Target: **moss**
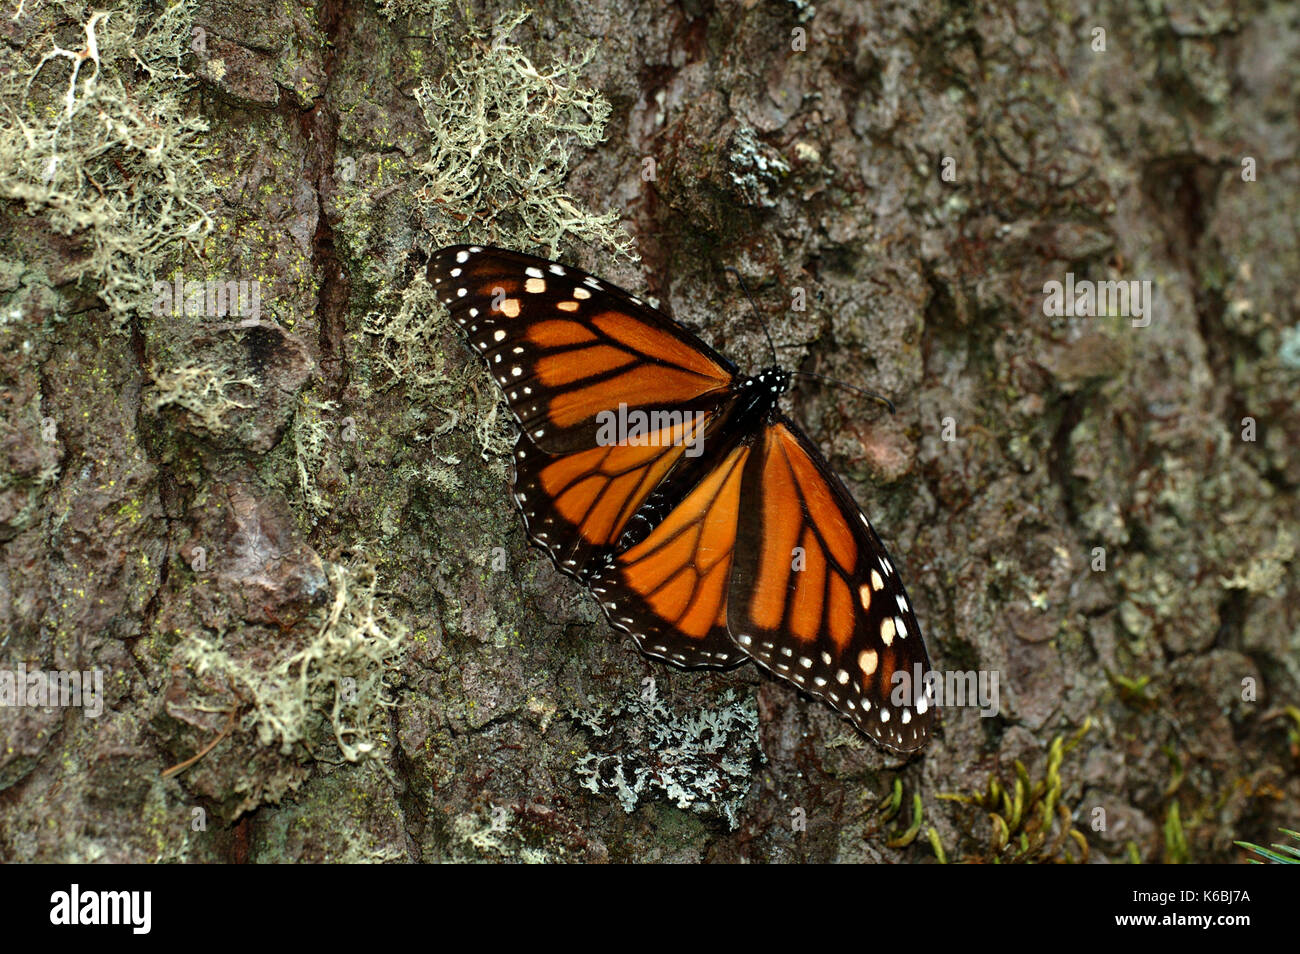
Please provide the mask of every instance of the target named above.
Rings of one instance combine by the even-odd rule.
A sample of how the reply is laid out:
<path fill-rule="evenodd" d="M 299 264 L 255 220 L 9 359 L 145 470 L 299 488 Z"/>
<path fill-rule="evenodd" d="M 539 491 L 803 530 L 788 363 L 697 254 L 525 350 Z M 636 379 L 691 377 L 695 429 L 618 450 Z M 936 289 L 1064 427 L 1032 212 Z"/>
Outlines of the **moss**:
<path fill-rule="evenodd" d="M 939 798 L 979 807 L 987 813 L 993 830 L 986 860 L 997 862 L 1087 861 L 1088 845 L 1084 835 L 1074 828 L 1070 812 L 1061 802 L 1063 789 L 1060 772 L 1065 756 L 1075 749 L 1092 726 L 1090 717 L 1072 737 L 1057 736 L 1050 744 L 1044 778 L 1034 783 L 1022 762 L 1015 760 L 1015 781 L 1005 782 L 993 773 L 984 791 L 964 794 L 944 793 Z M 919 814 L 915 825 L 919 829 Z"/>
<path fill-rule="evenodd" d="M 424 438 L 434 443 L 462 422 L 471 424 L 484 461 L 503 460 L 513 442 L 514 434 L 508 423 L 499 394 L 493 385 L 478 387 L 474 384 L 480 373 L 476 365 L 450 369 L 439 344 L 443 321 L 441 308 L 423 273 L 419 273 L 399 295 L 396 309 L 368 312 L 362 328 L 374 345 L 365 355 L 366 373 L 358 385 L 364 400 L 375 393 L 401 384 L 406 387 L 408 397 L 442 418 Z M 461 465 L 460 459 L 434 454 L 437 461 L 403 473 L 408 479 L 418 476 L 426 478 L 445 493 L 452 493 L 461 481 L 455 470 Z"/>
<path fill-rule="evenodd" d="M 1183 864 L 1191 861 L 1189 844 L 1181 821 L 1179 801 L 1174 800 L 1168 807 L 1163 828 L 1165 850 L 1164 855 L 1164 864 Z"/>

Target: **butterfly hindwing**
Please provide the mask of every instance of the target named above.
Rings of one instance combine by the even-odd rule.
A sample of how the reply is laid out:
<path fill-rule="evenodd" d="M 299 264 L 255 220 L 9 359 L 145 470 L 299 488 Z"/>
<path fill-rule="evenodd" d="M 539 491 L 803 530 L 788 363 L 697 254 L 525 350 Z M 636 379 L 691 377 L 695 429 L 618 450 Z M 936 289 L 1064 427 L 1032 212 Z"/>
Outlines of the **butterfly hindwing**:
<path fill-rule="evenodd" d="M 727 625 L 727 610 L 744 471 L 749 447 L 737 445 L 714 464 L 664 519 L 643 539 L 616 554 L 608 565 L 596 571 L 590 587 L 616 628 L 631 633 L 644 653 L 682 667 L 730 667 L 744 661 L 747 655 L 730 638 Z"/>
<path fill-rule="evenodd" d="M 648 434 L 645 444 L 601 444 L 560 454 L 546 453 L 525 434 L 519 435 L 514 454 L 516 500 L 523 512 L 529 535 L 549 552 L 561 570 L 587 582 L 592 569 L 613 551 L 634 516 L 686 455 L 689 444 L 707 424 L 707 413 L 691 418 Z"/>
<path fill-rule="evenodd" d="M 778 415 L 755 442 L 743 480 L 747 503 L 739 517 L 728 626 L 738 645 L 763 666 L 832 705 L 868 735 L 886 746 L 907 752 L 922 746 L 935 718 L 934 701 L 918 692 L 895 704 L 893 673 L 906 672 L 910 685 L 931 668 L 916 618 L 895 567 L 865 516 L 805 436 L 785 416 Z"/>

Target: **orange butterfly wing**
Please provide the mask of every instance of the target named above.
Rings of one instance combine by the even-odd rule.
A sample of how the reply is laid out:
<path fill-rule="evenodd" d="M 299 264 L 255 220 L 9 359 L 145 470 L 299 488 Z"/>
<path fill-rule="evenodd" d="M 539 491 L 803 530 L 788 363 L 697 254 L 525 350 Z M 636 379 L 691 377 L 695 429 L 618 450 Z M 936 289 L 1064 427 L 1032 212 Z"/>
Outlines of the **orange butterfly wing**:
<path fill-rule="evenodd" d="M 737 644 L 761 665 L 829 703 L 880 744 L 902 751 L 916 750 L 928 739 L 936 714 L 933 697 L 924 695 L 924 678 L 931 668 L 918 623 L 902 583 L 884 547 L 858 506 L 812 445 L 789 419 L 778 414 L 752 448 L 743 478 L 747 505 L 740 510 L 728 613 L 729 630 Z M 898 699 L 895 695 L 894 673 L 907 674 Z"/>
<path fill-rule="evenodd" d="M 730 401 L 735 367 L 694 335 L 616 286 L 571 267 L 511 251 L 477 246 L 455 246 L 438 251 L 428 265 L 428 275 L 441 300 L 487 362 L 522 430 L 514 451 L 514 493 L 531 539 L 545 549 L 561 570 L 590 585 L 614 627 L 631 634 L 647 653 L 685 666 L 734 664 L 744 659 L 727 638 L 724 622 L 707 629 L 679 629 L 662 593 L 641 604 L 634 593 L 595 582 L 639 512 L 667 480 L 692 462 L 687 450 Z M 670 408 L 681 417 L 658 423 L 640 444 L 603 442 L 600 435 L 601 415 L 621 407 L 628 412 L 660 413 Z M 711 574 L 710 581 L 726 578 L 726 568 Z"/>
<path fill-rule="evenodd" d="M 487 364 L 525 434 L 543 452 L 555 454 L 596 448 L 597 415 L 626 405 L 629 410 L 646 409 L 714 410 L 727 397 L 737 369 L 696 336 L 627 292 L 575 268 L 507 250 L 477 246 L 454 246 L 437 251 L 428 264 L 428 276 L 438 295 Z"/>
<path fill-rule="evenodd" d="M 644 539 L 620 552 L 593 576 L 591 587 L 615 626 L 632 634 L 645 654 L 684 667 L 738 665 L 747 657 L 730 637 L 727 625 L 727 610 L 745 463 L 750 449 L 742 444 L 727 452 Z"/>

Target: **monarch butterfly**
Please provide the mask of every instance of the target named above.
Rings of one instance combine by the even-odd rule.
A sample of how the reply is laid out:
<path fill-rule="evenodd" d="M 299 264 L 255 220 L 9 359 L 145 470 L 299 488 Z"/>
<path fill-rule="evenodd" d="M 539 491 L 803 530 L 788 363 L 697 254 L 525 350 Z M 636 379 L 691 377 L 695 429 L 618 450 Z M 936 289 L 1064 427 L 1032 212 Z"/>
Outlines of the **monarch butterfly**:
<path fill-rule="evenodd" d="M 596 597 L 613 627 L 630 634 L 643 654 L 682 667 L 732 667 L 750 659 L 845 714 L 860 730 L 888 748 L 909 752 L 924 745 L 935 719 L 929 659 L 905 588 L 878 535 L 812 443 L 778 407 L 792 375 L 776 366 L 749 377 L 691 332 L 626 291 L 570 266 L 499 248 L 459 244 L 436 251 L 426 268 L 430 283 L 497 381 L 521 430 L 514 451 L 514 494 L 531 540 Z M 894 695 L 896 672 L 905 688 L 902 705 Z"/>

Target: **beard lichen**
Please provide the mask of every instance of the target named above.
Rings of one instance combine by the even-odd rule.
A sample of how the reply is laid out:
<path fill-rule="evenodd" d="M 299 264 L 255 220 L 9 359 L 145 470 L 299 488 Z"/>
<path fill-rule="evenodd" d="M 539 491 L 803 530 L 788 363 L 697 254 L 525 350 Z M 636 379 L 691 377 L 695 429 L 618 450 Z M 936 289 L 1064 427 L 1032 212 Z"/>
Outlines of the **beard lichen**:
<path fill-rule="evenodd" d="M 150 308 L 154 281 L 182 243 L 197 243 L 213 226 L 203 202 L 215 190 L 202 169 L 201 138 L 208 124 L 184 107 L 192 79 L 180 66 L 189 48 L 195 0 L 177 0 L 155 15 L 125 4 L 90 14 L 79 27 L 80 49 L 60 47 L 52 31 L 30 38 L 0 82 L 0 198 L 24 203 L 27 213 L 44 216 L 54 232 L 84 239 L 88 252 L 69 270 L 74 279 L 88 279 L 109 310 L 117 331 Z"/>
<path fill-rule="evenodd" d="M 332 761 L 319 750 L 322 723 L 328 725 L 341 759 L 353 763 L 365 757 L 383 757 L 382 748 L 387 735 L 388 677 L 395 672 L 406 632 L 401 624 L 388 618 L 376 600 L 376 573 L 368 564 L 353 568 L 338 564 L 326 565 L 334 590 L 333 600 L 315 635 L 298 651 L 280 658 L 264 668 L 254 668 L 225 652 L 219 639 L 191 636 L 176 646 L 174 662 L 190 668 L 201 679 L 228 686 L 241 704 L 238 727 L 255 735 L 259 745 L 276 748 L 284 756 L 308 756 L 318 761 Z"/>
<path fill-rule="evenodd" d="M 168 406 L 178 407 L 192 415 L 196 422 L 212 434 L 219 434 L 227 430 L 228 426 L 223 418 L 230 410 L 251 408 L 252 404 L 237 400 L 231 396 L 232 390 L 237 388 L 254 395 L 259 383 L 251 377 L 236 377 L 228 370 L 191 361 L 171 369 L 152 368 L 144 403 L 155 415 Z"/>
<path fill-rule="evenodd" d="M 426 79 L 415 92 L 432 140 L 429 159 L 419 167 L 425 181 L 419 193 L 427 227 L 441 245 L 457 240 L 543 249 L 553 258 L 566 237 L 634 259 L 629 239 L 619 226 L 617 209 L 598 215 L 582 208 L 580 201 L 564 189 L 574 150 L 601 143 L 612 107 L 600 92 L 583 86 L 579 76 L 596 51 L 594 45 L 578 59 L 556 61 L 541 70 L 508 37 L 530 14 L 524 10 L 499 19 L 488 34 L 470 26 L 446 72 L 437 83 Z"/>
<path fill-rule="evenodd" d="M 332 437 L 330 429 L 339 405 L 335 401 L 318 399 L 309 394 L 301 394 L 297 403 L 292 429 L 294 457 L 298 488 L 303 506 L 305 530 L 332 509 L 332 505 L 322 492 L 316 477 L 323 466 Z"/>

